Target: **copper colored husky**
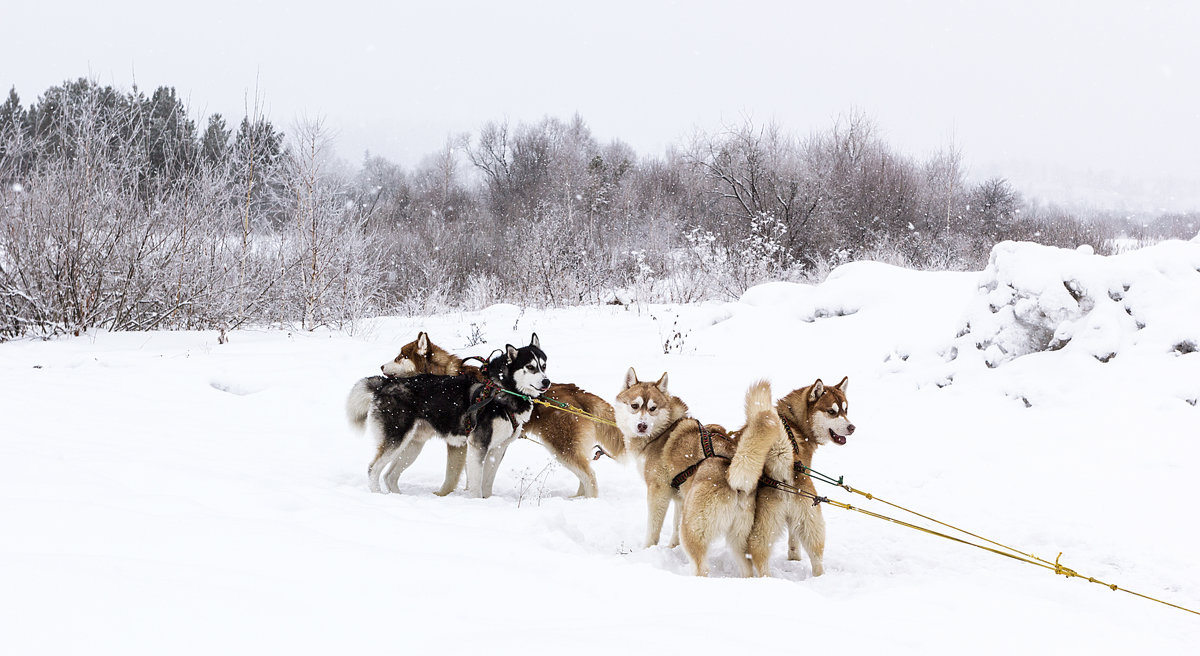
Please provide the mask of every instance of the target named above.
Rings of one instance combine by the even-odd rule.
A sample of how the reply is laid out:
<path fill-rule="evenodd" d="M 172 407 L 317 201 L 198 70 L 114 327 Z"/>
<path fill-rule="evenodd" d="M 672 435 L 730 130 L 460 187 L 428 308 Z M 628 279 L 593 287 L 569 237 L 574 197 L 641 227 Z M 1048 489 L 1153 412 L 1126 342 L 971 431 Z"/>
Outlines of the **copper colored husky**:
<path fill-rule="evenodd" d="M 624 455 L 624 441 L 616 428 L 556 409 L 535 404 L 531 416 L 523 427 L 525 433 L 533 436 L 568 470 L 578 477 L 580 482 L 576 496 L 596 497 L 598 493 L 597 479 L 591 464 L 593 446 L 599 445 L 606 454 L 619 459 Z M 424 373 L 439 375 L 478 375 L 478 367 L 464 364 L 462 359 L 431 342 L 426 332 L 420 332 L 416 340 L 404 345 L 395 359 L 384 364 L 381 369 L 384 374 L 401 377 Z M 613 422 L 613 409 L 605 400 L 570 383 L 552 383 L 541 398 L 567 404 Z M 452 490 L 458 474 L 448 469 L 446 482 L 438 493 L 444 495 Z M 462 460 L 455 450 L 463 447 L 448 446 L 448 458 Z"/>
<path fill-rule="evenodd" d="M 404 345 L 394 360 L 384 363 L 380 368 L 383 374 L 390 376 L 403 377 L 421 374 L 448 375 L 457 375 L 465 369 L 462 360 L 429 341 L 427 333 L 419 332 L 417 339 Z M 472 370 L 473 375 L 478 375 L 478 367 L 466 367 Z"/>
<path fill-rule="evenodd" d="M 688 405 L 668 392 L 666 373 L 656 382 L 640 382 L 631 368 L 615 405 L 617 420 L 625 437 L 627 450 L 641 462 L 647 489 L 648 513 L 646 547 L 657 544 L 669 503 L 676 502 L 676 519 L 672 546 L 682 543 L 694 565 L 696 575 L 708 575 L 707 552 L 711 542 L 723 535 L 733 551 L 740 574 L 747 577 L 753 572 L 747 557 L 747 543 L 754 517 L 755 491 L 768 460 L 776 461 L 768 471 L 787 470 L 790 466 L 789 447 L 779 418 L 773 410 L 770 386 L 765 380 L 753 384 L 746 393 L 746 424 L 737 443 L 727 437 L 720 425 L 704 425 L 687 415 Z"/>
<path fill-rule="evenodd" d="M 775 410 L 787 433 L 792 462 L 786 471 L 766 474 L 772 479 L 789 483 L 815 497 L 816 489 L 810 477 L 802 469 L 811 467 L 813 455 L 819 445 L 831 443 L 843 445 L 856 428 L 848 419 L 847 377 L 837 385 L 829 388 L 819 379 L 809 386 L 792 391 L 777 402 Z M 788 535 L 788 560 L 800 560 L 800 547 L 808 554 L 814 577 L 823 574 L 823 552 L 825 540 L 825 525 L 820 506 L 813 503 L 812 498 L 798 495 L 764 485 L 758 489 L 754 523 L 749 538 L 749 553 L 759 576 L 769 575 L 768 562 L 772 546 L 786 528 Z"/>

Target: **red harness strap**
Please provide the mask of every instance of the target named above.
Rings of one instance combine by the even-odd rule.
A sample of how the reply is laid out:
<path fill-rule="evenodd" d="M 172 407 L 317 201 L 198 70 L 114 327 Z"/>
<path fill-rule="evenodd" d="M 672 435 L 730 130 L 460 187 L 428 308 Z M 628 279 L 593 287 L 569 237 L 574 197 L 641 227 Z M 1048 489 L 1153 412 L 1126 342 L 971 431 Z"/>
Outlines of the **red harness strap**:
<path fill-rule="evenodd" d="M 709 432 L 702 423 L 697 420 L 699 426 L 701 446 L 704 454 L 704 458 L 690 466 L 675 476 L 671 482 L 671 486 L 678 490 L 684 482 L 694 474 L 702 462 L 706 459 L 715 457 L 729 460 L 730 458 L 716 454 L 713 446 L 712 439 L 713 433 Z"/>

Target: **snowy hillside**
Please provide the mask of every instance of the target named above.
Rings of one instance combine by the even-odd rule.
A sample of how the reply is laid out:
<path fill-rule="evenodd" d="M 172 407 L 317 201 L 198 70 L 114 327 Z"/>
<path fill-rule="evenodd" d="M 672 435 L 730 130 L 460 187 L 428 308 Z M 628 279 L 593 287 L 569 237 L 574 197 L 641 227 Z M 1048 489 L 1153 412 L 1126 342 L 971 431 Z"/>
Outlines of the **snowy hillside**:
<path fill-rule="evenodd" d="M 713 548 L 713 579 L 693 579 L 683 549 L 639 548 L 645 525 L 644 489 L 637 471 L 607 459 L 598 461 L 599 499 L 570 499 L 578 482 L 535 443 L 519 441 L 508 452 L 491 499 L 432 495 L 441 482 L 446 451 L 433 441 L 400 480 L 401 495 L 369 494 L 365 470 L 375 447 L 346 427 L 342 405 L 347 391 L 422 330 L 459 355 L 480 355 L 538 332 L 553 380 L 572 382 L 611 400 L 630 365 L 645 379 L 669 371 L 672 388 L 703 421 L 739 425 L 746 385 L 767 376 L 778 396 L 814 381 L 849 379 L 850 416 L 858 428 L 846 446 L 822 446 L 813 465 L 865 491 L 1036 554 L 1123 587 L 1200 611 L 1200 580 L 1194 502 L 1200 498 L 1200 241 L 1168 243 L 1110 258 L 1025 244 L 1001 243 L 983 273 L 914 272 L 869 262 L 845 265 L 819 286 L 773 283 L 749 290 L 739 302 L 651 308 L 593 307 L 540 311 L 498 305 L 476 313 L 372 321 L 354 334 L 238 331 L 222 346 L 214 333 L 103 333 L 68 339 L 0 343 L 0 651 L 11 654 L 501 653 L 506 654 L 722 653 L 1193 653 L 1200 640 L 1199 616 L 829 506 L 825 575 L 813 579 L 807 561 L 789 563 L 778 545 L 771 579 L 740 580 L 724 546 Z M 828 496 L 892 516 L 892 509 L 820 484 Z"/>

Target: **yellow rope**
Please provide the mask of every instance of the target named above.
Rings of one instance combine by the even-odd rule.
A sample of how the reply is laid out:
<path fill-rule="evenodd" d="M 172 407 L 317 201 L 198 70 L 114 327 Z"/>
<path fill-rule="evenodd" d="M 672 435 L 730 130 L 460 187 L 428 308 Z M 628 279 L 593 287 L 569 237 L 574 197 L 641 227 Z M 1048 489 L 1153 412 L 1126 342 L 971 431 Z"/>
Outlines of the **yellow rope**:
<path fill-rule="evenodd" d="M 1032 554 L 1026 553 L 1014 548 L 978 535 L 896 504 L 875 496 L 870 493 L 863 492 L 848 485 L 841 486 L 848 491 L 863 496 L 869 500 L 875 500 L 887 505 L 975 538 L 1031 559 L 1037 560 L 1052 568 L 1053 564 Z"/>
<path fill-rule="evenodd" d="M 857 512 L 966 545 L 971 546 L 1012 559 L 1052 571 L 1067 578 L 1079 578 L 1108 587 L 1114 591 L 1120 591 L 1194 614 L 1200 615 L 1198 611 L 1101 581 L 1095 578 L 1082 575 L 1060 563 L 1061 552 L 1053 563 L 1046 560 L 991 540 L 892 503 L 846 485 L 841 486 L 852 492 L 912 514 L 1001 548 L 997 549 L 949 535 L 940 532 L 824 497 L 819 497 L 798 488 L 782 483 L 777 483 L 779 487 L 785 491 L 811 498 L 818 503 L 826 503 L 840 508 Z"/>
<path fill-rule="evenodd" d="M 530 400 L 541 405 L 557 409 L 589 419 L 596 422 L 605 424 L 614 427 L 619 426 L 613 421 L 597 416 L 565 403 L 554 401 L 555 402 L 548 401 L 538 398 L 530 398 Z"/>

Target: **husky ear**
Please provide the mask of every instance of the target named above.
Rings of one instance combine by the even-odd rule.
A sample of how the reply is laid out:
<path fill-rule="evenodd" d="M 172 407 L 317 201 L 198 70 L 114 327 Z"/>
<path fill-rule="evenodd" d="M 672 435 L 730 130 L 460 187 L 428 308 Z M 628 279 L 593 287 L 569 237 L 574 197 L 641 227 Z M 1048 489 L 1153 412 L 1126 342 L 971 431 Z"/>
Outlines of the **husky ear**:
<path fill-rule="evenodd" d="M 425 356 L 429 353 L 429 340 L 427 334 L 424 332 L 420 332 L 417 339 L 417 351 L 418 355 Z"/>
<path fill-rule="evenodd" d="M 817 379 L 811 387 L 807 402 L 812 403 L 819 399 L 825 393 L 825 387 L 823 383 L 820 379 Z"/>
<path fill-rule="evenodd" d="M 667 372 L 664 372 L 661 378 L 657 381 L 656 385 L 664 395 L 668 393 L 667 383 L 668 385 L 668 377 Z"/>
<path fill-rule="evenodd" d="M 844 394 L 847 392 L 848 384 L 848 376 L 846 376 L 835 387 Z"/>
<path fill-rule="evenodd" d="M 532 333 L 530 345 L 535 347 L 540 348 L 540 341 L 536 333 Z"/>
<path fill-rule="evenodd" d="M 637 379 L 636 373 L 633 367 L 630 367 L 626 374 L 624 384 L 623 390 L 631 387 L 639 382 Z"/>
<path fill-rule="evenodd" d="M 518 351 L 515 347 L 508 343 L 505 348 L 506 355 L 508 363 L 512 363 L 518 355 Z"/>

